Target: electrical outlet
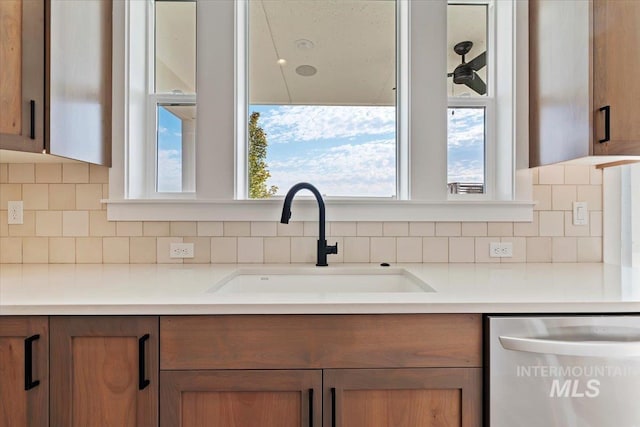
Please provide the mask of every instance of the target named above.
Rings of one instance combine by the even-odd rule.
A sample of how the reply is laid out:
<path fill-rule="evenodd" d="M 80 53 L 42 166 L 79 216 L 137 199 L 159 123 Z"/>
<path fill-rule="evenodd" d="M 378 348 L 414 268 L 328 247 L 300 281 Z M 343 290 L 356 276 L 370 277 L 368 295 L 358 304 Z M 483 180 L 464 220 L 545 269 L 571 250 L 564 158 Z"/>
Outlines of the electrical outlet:
<path fill-rule="evenodd" d="M 170 243 L 170 252 L 169 254 L 170 258 L 194 258 L 194 243 Z"/>
<path fill-rule="evenodd" d="M 23 224 L 23 201 L 8 201 L 8 224 Z"/>
<path fill-rule="evenodd" d="M 490 257 L 513 257 L 513 244 L 510 242 L 490 242 Z"/>

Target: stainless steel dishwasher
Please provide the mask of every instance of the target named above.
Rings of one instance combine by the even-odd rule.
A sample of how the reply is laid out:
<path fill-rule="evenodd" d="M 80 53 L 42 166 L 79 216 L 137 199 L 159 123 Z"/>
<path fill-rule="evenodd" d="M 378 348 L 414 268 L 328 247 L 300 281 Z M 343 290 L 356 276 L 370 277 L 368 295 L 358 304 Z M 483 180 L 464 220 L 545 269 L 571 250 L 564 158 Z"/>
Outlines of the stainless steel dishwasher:
<path fill-rule="evenodd" d="M 489 333 L 488 346 L 489 369 L 486 373 L 488 397 L 485 401 L 485 419 L 491 427 L 640 427 L 640 315 L 502 316 L 486 316 L 485 330 Z"/>

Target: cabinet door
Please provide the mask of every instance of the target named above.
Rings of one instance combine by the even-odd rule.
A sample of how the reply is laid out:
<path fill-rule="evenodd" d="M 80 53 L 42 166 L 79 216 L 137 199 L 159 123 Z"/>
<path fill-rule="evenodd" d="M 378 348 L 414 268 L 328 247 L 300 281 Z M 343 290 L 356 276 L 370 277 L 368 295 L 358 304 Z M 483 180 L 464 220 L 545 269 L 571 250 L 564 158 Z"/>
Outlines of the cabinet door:
<path fill-rule="evenodd" d="M 44 0 L 1 0 L 0 8 L 0 112 L 0 149 L 39 152 L 43 151 L 44 98 Z"/>
<path fill-rule="evenodd" d="M 590 22 L 591 6 L 589 1 L 529 0 L 529 158 L 530 168 L 578 158 L 590 155 L 592 127 L 591 85 L 592 81 L 591 68 Z"/>
<path fill-rule="evenodd" d="M 481 368 L 426 368 L 422 369 L 384 369 L 324 370 L 324 427 L 426 427 L 447 426 L 479 427 L 481 423 Z"/>
<path fill-rule="evenodd" d="M 322 375 L 320 370 L 207 370 L 203 371 L 161 371 L 161 427 L 256 427 L 307 427 L 320 426 L 322 421 L 321 404 Z"/>
<path fill-rule="evenodd" d="M 640 80 L 634 77 L 634 72 L 640 68 L 640 2 L 636 0 L 594 0 L 594 38 L 594 106 L 596 117 L 595 121 L 594 154 L 615 154 L 640 155 L 640 121 L 637 117 L 640 113 Z M 605 113 L 598 110 L 605 106 L 610 106 L 610 142 L 599 143 L 605 136 Z"/>
<path fill-rule="evenodd" d="M 157 426 L 158 394 L 158 317 L 87 317 L 51 317 L 50 322 L 51 344 L 51 425 L 68 427 L 95 426 L 134 427 Z"/>
<path fill-rule="evenodd" d="M 35 427 L 49 426 L 49 416 L 48 393 L 49 389 L 48 374 L 48 353 L 49 349 L 48 324 L 47 317 L 0 317 L 0 427 L 14 427 L 18 426 Z"/>
<path fill-rule="evenodd" d="M 48 27 L 46 56 L 47 70 L 46 128 L 48 133 L 46 141 L 47 153 L 111 167 L 111 118 L 112 16 L 112 0 L 80 1 L 47 0 L 47 17 Z"/>

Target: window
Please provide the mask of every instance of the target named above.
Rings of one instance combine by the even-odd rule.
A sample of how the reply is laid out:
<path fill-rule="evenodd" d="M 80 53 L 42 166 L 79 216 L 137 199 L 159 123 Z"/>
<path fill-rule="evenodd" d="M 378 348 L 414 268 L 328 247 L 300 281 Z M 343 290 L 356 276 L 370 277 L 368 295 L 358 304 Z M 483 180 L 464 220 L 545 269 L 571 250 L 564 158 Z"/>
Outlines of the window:
<path fill-rule="evenodd" d="M 195 185 L 196 106 L 195 102 L 196 86 L 196 2 L 181 0 L 157 0 L 151 3 L 153 22 L 153 37 L 149 37 L 149 51 L 154 52 L 148 78 L 149 102 L 148 136 L 151 148 L 148 153 L 156 161 L 149 161 L 148 193 L 173 193 L 194 192 Z"/>
<path fill-rule="evenodd" d="M 248 114 L 251 118 L 250 127 L 263 132 L 249 132 L 249 197 L 259 198 L 285 194 L 293 184 L 303 181 L 313 182 L 325 196 L 395 198 L 396 191 L 396 0 L 343 0 L 339 2 L 298 0 L 294 1 L 248 1 Z M 258 152 L 264 157 L 258 169 L 255 159 Z M 252 139 L 253 135 L 260 135 L 260 141 Z"/>
<path fill-rule="evenodd" d="M 490 1 L 483 3 L 475 1 L 471 3 L 449 2 L 447 17 L 447 41 L 448 143 L 447 170 L 449 194 L 478 195 L 487 193 L 487 173 L 492 168 L 486 168 L 487 164 L 493 165 L 493 158 L 487 158 L 487 148 L 491 148 L 493 141 L 489 135 L 494 119 L 494 111 L 493 107 L 494 91 L 491 72 L 493 68 L 492 40 L 487 29 L 492 27 L 489 23 L 491 14 Z"/>
<path fill-rule="evenodd" d="M 529 220 L 532 203 L 518 203 L 516 164 L 526 166 L 526 109 L 516 109 L 516 104 L 526 105 L 527 8 L 516 1 L 462 0 L 455 3 L 380 0 L 256 2 L 249 0 L 191 1 L 126 1 L 114 3 L 114 105 L 123 105 L 122 119 L 114 118 L 114 165 L 110 178 L 109 218 L 116 219 L 189 219 L 274 220 L 281 196 L 293 182 L 308 180 L 322 188 L 332 220 Z M 280 28 L 271 9 L 283 8 L 294 14 L 294 4 L 306 3 L 325 8 L 344 3 L 355 9 L 382 5 L 393 11 L 394 37 L 384 36 L 393 57 L 391 70 L 368 61 L 385 76 L 378 78 L 378 97 L 358 101 L 355 96 L 331 97 L 331 91 L 317 84 L 317 92 L 329 98 L 304 99 L 293 82 L 309 82 L 327 68 L 314 58 L 322 39 L 304 30 L 286 39 L 272 34 Z M 271 200 L 258 200 L 251 194 L 250 135 L 249 123 L 253 113 L 259 113 L 255 123 L 266 134 L 269 145 L 263 160 L 270 175 L 262 183 Z M 452 48 L 462 41 L 474 41 L 464 58 L 485 85 L 486 91 L 476 83 L 452 82 L 455 76 L 449 76 L 463 60 Z M 254 2 L 263 18 L 256 20 L 268 45 L 251 51 L 251 8 Z M 355 91 L 363 65 L 353 66 L 329 61 L 339 66 L 338 77 L 355 72 L 343 89 Z M 472 14 L 465 25 L 449 25 L 445 16 Z M 322 134 L 305 127 L 305 118 L 325 126 Z M 374 36 L 344 42 L 358 46 Z M 485 39 L 474 37 L 468 27 L 474 27 Z M 297 22 L 296 16 L 285 16 L 282 21 Z M 251 66 L 268 62 L 269 69 Z M 360 129 L 350 127 L 353 122 L 364 124 Z M 347 119 L 348 110 L 359 119 Z M 515 22 L 525 23 L 517 32 Z M 306 216 L 316 219 L 312 208 Z M 357 17 L 376 15 L 358 12 Z M 276 80 L 265 79 L 270 72 Z"/>

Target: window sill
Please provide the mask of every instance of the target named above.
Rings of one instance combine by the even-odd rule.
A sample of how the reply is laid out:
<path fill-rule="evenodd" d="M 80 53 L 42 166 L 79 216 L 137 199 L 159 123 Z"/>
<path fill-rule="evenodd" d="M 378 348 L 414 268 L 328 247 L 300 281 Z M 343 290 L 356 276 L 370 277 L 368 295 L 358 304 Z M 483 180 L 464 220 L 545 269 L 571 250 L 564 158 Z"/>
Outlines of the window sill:
<path fill-rule="evenodd" d="M 459 201 L 437 202 L 382 200 L 325 200 L 326 208 L 326 217 L 328 221 L 453 221 L 532 222 L 534 201 Z M 281 215 L 282 199 L 246 200 L 222 201 L 202 200 L 103 200 L 107 205 L 107 216 L 110 221 L 265 221 L 278 221 Z M 315 200 L 302 199 L 294 201 L 291 221 L 317 221 L 318 209 Z"/>

